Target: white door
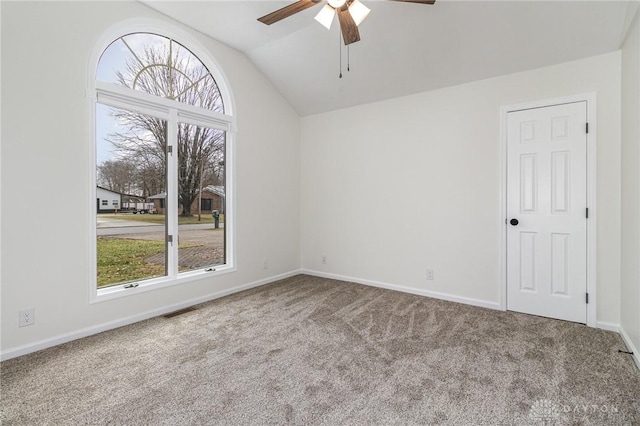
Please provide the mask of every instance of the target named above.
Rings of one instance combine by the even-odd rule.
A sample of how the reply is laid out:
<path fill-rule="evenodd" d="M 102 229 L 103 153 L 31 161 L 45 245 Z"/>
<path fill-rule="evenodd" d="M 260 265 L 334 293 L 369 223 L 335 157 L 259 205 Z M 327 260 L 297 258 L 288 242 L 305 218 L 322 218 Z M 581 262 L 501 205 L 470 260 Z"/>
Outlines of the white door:
<path fill-rule="evenodd" d="M 511 112 L 507 116 L 507 310 L 578 322 L 586 324 L 587 220 L 586 188 L 587 138 L 587 120 L 586 101 Z"/>

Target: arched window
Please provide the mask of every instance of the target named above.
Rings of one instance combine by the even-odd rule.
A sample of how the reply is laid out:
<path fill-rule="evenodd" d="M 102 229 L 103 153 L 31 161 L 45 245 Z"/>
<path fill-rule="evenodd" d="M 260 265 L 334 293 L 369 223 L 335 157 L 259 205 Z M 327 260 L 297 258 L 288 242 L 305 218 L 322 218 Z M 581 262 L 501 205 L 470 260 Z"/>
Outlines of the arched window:
<path fill-rule="evenodd" d="M 214 77 L 211 61 L 203 61 L 184 45 L 169 37 L 150 32 L 134 32 L 115 37 L 101 53 L 95 70 L 95 198 L 96 231 L 95 236 L 95 296 L 126 294 L 159 285 L 163 286 L 213 273 L 232 269 L 231 234 L 230 169 L 233 165 L 229 154 L 234 120 L 226 100 L 230 98 Z"/>

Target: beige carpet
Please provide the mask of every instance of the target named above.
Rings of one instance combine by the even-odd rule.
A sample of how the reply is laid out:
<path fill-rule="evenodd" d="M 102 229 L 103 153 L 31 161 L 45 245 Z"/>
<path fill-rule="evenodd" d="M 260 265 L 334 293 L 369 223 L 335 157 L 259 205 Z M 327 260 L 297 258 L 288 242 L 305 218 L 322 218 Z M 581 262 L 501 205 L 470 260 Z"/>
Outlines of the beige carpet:
<path fill-rule="evenodd" d="M 376 425 L 447 424 L 466 425 L 559 424 L 640 425 L 640 375 L 630 356 L 617 353 L 625 347 L 619 335 L 572 323 L 484 309 L 353 284 L 306 276 L 296 277 L 197 306 L 197 310 L 171 318 L 160 317 L 1 363 L 2 425 L 217 425 L 274 424 Z"/>

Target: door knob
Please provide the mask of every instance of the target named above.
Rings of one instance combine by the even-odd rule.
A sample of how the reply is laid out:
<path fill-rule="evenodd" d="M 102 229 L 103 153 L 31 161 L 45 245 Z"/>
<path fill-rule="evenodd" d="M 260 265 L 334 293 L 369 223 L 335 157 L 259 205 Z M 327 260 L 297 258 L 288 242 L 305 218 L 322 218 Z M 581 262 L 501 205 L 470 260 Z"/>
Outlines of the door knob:
<path fill-rule="evenodd" d="M 514 218 L 510 220 L 510 224 L 513 226 L 517 226 L 519 223 L 518 219 Z"/>

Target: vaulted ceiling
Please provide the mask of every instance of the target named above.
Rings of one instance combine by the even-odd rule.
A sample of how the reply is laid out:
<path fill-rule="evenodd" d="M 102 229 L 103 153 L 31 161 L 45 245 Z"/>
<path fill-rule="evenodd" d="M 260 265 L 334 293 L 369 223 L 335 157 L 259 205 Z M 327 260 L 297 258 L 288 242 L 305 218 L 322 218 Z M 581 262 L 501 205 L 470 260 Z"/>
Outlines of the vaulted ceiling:
<path fill-rule="evenodd" d="M 267 27 L 256 19 L 295 1 L 170 1 L 142 0 L 149 6 L 246 54 L 302 116 L 338 109 L 583 58 L 617 50 L 632 14 L 638 6 L 638 1 L 471 1 L 437 0 L 434 6 L 377 0 L 360 0 L 372 10 L 360 27 L 361 41 L 349 46 L 350 72 L 346 71 L 347 49 L 339 44 L 339 27 L 335 21 L 329 31 L 313 19 L 322 6 L 318 5 Z M 341 54 L 343 78 L 339 77 Z"/>

